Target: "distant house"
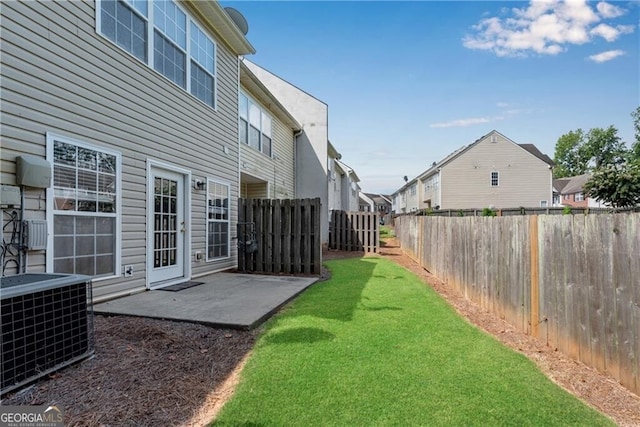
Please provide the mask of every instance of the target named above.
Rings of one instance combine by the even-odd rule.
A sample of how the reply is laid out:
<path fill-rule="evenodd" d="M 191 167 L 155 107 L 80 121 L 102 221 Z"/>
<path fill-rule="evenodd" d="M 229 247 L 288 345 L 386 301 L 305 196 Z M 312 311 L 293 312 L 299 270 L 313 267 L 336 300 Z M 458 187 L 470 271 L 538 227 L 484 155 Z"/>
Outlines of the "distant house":
<path fill-rule="evenodd" d="M 606 207 L 603 203 L 596 199 L 588 197 L 585 193 L 583 187 L 591 177 L 591 174 L 583 174 L 577 176 L 554 179 L 553 181 L 554 197 L 553 195 L 554 206 L 564 206 L 585 208 L 586 207 Z"/>
<path fill-rule="evenodd" d="M 375 210 L 375 205 L 374 201 L 370 198 L 368 194 L 361 192 L 360 191 L 359 198 L 359 211 L 364 212 L 374 212 Z"/>
<path fill-rule="evenodd" d="M 330 210 L 359 211 L 359 197 L 361 188 L 359 184 L 360 180 L 355 171 L 349 166 L 339 160 L 335 160 L 334 162 L 335 170 L 334 168 L 335 174 L 333 180 L 333 188 L 338 190 L 339 197 L 334 198 L 334 202 L 340 200 L 340 204 L 329 205 Z M 331 181 L 329 185 L 331 188 Z"/>
<path fill-rule="evenodd" d="M 494 130 L 472 143 L 454 152 L 438 162 L 434 162 L 431 167 L 407 183 L 392 195 L 394 202 L 393 208 L 396 213 L 408 212 L 425 209 L 457 209 L 489 207 L 493 208 L 526 207 L 543 207 L 550 206 L 552 201 L 552 170 L 554 163 L 548 156 L 542 153 L 532 144 L 518 144 Z"/>
<path fill-rule="evenodd" d="M 383 216 L 391 212 L 392 202 L 390 196 L 384 195 L 383 194 L 365 193 L 364 195 L 368 197 L 373 203 L 373 211 L 379 212 Z"/>

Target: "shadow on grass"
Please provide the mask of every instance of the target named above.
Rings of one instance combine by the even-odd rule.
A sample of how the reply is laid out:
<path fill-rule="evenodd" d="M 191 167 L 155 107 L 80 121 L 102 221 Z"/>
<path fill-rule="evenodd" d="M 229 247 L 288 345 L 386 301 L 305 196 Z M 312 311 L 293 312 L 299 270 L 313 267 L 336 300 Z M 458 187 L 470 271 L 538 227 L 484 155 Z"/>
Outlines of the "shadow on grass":
<path fill-rule="evenodd" d="M 326 263 L 327 268 L 331 271 L 331 278 L 313 287 L 310 291 L 324 295 L 323 300 L 329 302 L 321 305 L 298 302 L 295 312 L 287 314 L 287 316 L 310 316 L 347 322 L 352 320 L 355 312 L 361 305 L 362 293 L 371 277 L 376 266 L 375 262 L 360 258 L 349 258 L 351 259 L 331 260 Z"/>
<path fill-rule="evenodd" d="M 304 343 L 310 343 L 322 341 L 328 341 L 334 339 L 335 335 L 319 328 L 305 327 L 293 328 L 271 334 L 265 337 L 266 344 L 281 344 Z"/>

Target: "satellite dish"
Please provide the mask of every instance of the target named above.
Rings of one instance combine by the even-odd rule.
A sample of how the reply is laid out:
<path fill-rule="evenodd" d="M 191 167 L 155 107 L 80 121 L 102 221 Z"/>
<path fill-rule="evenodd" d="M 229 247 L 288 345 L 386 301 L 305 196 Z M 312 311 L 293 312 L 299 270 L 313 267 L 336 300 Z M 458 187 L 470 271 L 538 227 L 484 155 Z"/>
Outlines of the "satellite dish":
<path fill-rule="evenodd" d="M 225 11 L 240 30 L 246 36 L 248 32 L 248 24 L 245 18 L 240 12 L 235 9 L 231 7 L 224 7 Z"/>

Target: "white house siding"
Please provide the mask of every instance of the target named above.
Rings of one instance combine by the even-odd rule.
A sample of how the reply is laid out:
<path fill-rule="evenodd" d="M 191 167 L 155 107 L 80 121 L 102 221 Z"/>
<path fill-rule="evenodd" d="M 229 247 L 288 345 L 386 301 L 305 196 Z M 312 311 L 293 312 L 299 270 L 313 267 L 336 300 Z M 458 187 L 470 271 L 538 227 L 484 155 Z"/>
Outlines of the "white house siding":
<path fill-rule="evenodd" d="M 436 206 L 440 206 L 440 175 L 438 171 L 419 180 L 419 186 L 418 190 L 419 198 L 419 205 L 420 209 L 426 209 L 430 208 L 435 209 Z"/>
<path fill-rule="evenodd" d="M 302 134 L 296 139 L 296 164 L 295 193 L 297 198 L 320 198 L 324 209 L 321 209 L 321 227 L 322 243 L 328 243 L 328 212 L 329 212 L 327 183 L 328 167 L 327 163 L 328 145 L 328 106 L 324 103 L 277 76 L 251 62 L 245 60 L 244 62 L 247 66 L 260 80 L 298 122 L 302 127 Z"/>
<path fill-rule="evenodd" d="M 264 181 L 265 185 L 242 183 L 242 196 L 260 198 L 275 198 L 282 199 L 295 197 L 295 180 L 293 130 L 278 117 L 277 113 L 258 101 L 247 88 L 242 87 L 241 90 L 250 97 L 252 102 L 256 104 L 272 118 L 272 151 L 275 157 L 270 157 L 246 144 L 241 143 L 240 152 L 240 172 Z"/>
<path fill-rule="evenodd" d="M 551 170 L 548 164 L 528 152 L 513 142 L 496 133 L 492 132 L 459 156 L 442 166 L 441 183 L 442 192 L 441 209 L 482 208 L 492 206 L 496 208 L 525 207 L 538 207 L 543 200 L 550 206 L 552 197 Z M 491 187 L 491 171 L 499 171 L 499 186 Z M 497 136 L 497 142 L 490 142 L 493 135 Z"/>
<path fill-rule="evenodd" d="M 328 210 L 348 210 L 348 206 L 343 203 L 343 193 L 345 185 L 345 181 L 347 181 L 347 174 L 335 159 L 329 158 L 328 162 L 332 164 L 331 168 L 332 172 L 328 178 Z"/>
<path fill-rule="evenodd" d="M 95 3 L 87 1 L 65 2 L 2 2 L 2 104 L 1 108 L 2 144 L 2 184 L 15 184 L 15 157 L 24 153 L 45 157 L 45 134 L 51 132 L 122 153 L 122 265 L 131 264 L 134 269 L 133 277 L 94 281 L 94 296 L 97 300 L 146 289 L 146 160 L 153 159 L 190 170 L 192 178 L 213 178 L 230 184 L 232 220 L 230 230 L 234 235 L 238 190 L 238 68 L 237 57 L 217 38 L 217 112 L 210 108 L 96 32 Z M 206 191 L 191 190 L 191 253 L 205 250 L 205 209 Z M 231 245 L 231 257 L 220 261 L 191 263 L 192 275 L 233 267 L 235 263 L 235 248 Z M 28 191 L 27 218 L 46 218 L 42 191 Z M 29 254 L 27 271 L 45 271 L 45 257 L 41 254 Z"/>

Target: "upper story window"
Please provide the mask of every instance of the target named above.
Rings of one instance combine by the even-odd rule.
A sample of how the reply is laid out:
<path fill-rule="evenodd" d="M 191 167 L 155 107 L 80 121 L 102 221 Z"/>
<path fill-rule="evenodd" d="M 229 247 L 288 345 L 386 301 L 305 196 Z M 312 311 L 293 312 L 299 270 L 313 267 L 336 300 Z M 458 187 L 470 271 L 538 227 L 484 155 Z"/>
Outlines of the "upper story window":
<path fill-rule="evenodd" d="M 580 201 L 584 201 L 584 194 L 581 192 L 579 192 L 575 194 L 575 199 L 573 199 L 577 202 Z"/>
<path fill-rule="evenodd" d="M 432 191 L 432 190 L 436 190 L 439 186 L 439 176 L 438 174 L 434 174 L 423 183 L 424 187 L 424 193 L 426 194 Z"/>
<path fill-rule="evenodd" d="M 97 14 L 97 31 L 125 50 L 151 67 L 211 107 L 215 108 L 216 66 L 215 62 L 216 46 L 212 39 L 202 31 L 198 25 L 172 0 L 98 0 L 99 10 Z"/>
<path fill-rule="evenodd" d="M 415 196 L 416 194 L 417 189 L 417 185 L 415 184 L 411 186 L 409 190 L 411 196 Z"/>
<path fill-rule="evenodd" d="M 268 156 L 272 157 L 272 121 L 270 116 L 256 103 L 243 93 L 239 94 L 239 132 L 240 142 L 245 143 Z"/>
<path fill-rule="evenodd" d="M 499 186 L 499 172 L 496 171 L 492 171 L 491 174 L 490 182 L 493 187 Z"/>

